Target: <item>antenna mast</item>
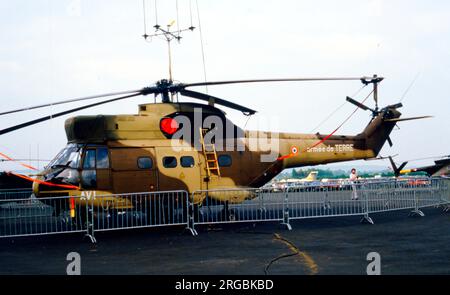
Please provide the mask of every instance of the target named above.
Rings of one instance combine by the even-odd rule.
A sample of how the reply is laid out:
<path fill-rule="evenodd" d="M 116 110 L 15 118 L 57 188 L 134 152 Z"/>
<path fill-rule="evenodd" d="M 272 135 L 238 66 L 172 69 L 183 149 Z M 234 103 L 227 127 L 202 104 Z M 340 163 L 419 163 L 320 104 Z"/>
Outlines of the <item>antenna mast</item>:
<path fill-rule="evenodd" d="M 146 16 L 145 5 L 145 0 L 143 0 L 144 18 L 144 32 L 143 36 L 145 40 L 150 39 L 153 37 L 161 37 L 167 42 L 168 48 L 168 63 L 169 79 L 169 83 L 173 82 L 172 64 L 171 41 L 176 40 L 180 42 L 182 38 L 181 33 L 187 31 L 192 31 L 196 28 L 192 24 L 188 27 L 181 30 L 179 24 L 177 24 L 177 30 L 171 31 L 172 26 L 175 24 L 175 20 L 172 21 L 164 28 L 158 24 L 157 5 L 156 0 L 155 1 L 155 20 L 156 24 L 152 27 L 156 30 L 153 34 L 148 35 L 146 29 L 146 19 L 145 14 Z M 177 20 L 178 18 L 178 0 L 176 0 L 176 8 Z"/>

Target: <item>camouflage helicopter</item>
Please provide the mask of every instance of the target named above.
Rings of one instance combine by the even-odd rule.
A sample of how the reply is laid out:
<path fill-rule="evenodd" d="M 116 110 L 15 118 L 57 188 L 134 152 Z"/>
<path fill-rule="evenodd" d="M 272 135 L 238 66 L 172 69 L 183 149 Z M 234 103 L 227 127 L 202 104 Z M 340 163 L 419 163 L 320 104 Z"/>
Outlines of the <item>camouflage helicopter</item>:
<path fill-rule="evenodd" d="M 0 113 L 2 115 L 59 104 L 108 97 L 106 100 L 82 106 L 0 130 L 0 135 L 71 113 L 115 101 L 123 100 L 141 95 L 155 95 L 155 102 L 139 105 L 138 114 L 114 115 L 75 116 L 64 121 L 68 143 L 33 181 L 34 194 L 38 197 L 67 196 L 100 196 L 110 195 L 113 202 L 118 199 L 113 195 L 122 193 L 185 190 L 190 193 L 199 190 L 208 190 L 220 188 L 258 188 L 265 184 L 284 169 L 298 167 L 361 159 L 370 159 L 376 157 L 387 140 L 391 146 L 390 134 L 397 122 L 423 118 L 427 116 L 400 119 L 401 113 L 396 109 L 403 107 L 401 103 L 378 108 L 377 86 L 384 78 L 375 76 L 371 77 L 343 78 L 309 78 L 242 80 L 192 83 L 188 84 L 176 83 L 170 80 L 160 80 L 155 85 L 136 90 L 104 94 L 44 104 Z M 253 109 L 207 94 L 187 89 L 192 87 L 249 83 L 300 81 L 327 81 L 358 80 L 367 85 L 372 83 L 375 108 L 371 108 L 349 97 L 346 100 L 362 109 L 372 111 L 372 118 L 362 132 L 356 135 L 314 134 L 259 132 L 244 130 L 232 123 L 218 105 L 240 111 L 246 115 L 257 113 Z M 238 203 L 252 197 L 244 194 L 234 196 L 210 193 L 207 197 L 231 203 Z M 178 94 L 208 102 L 208 104 L 179 102 L 174 97 Z M 193 201 L 199 204 L 205 199 L 204 195 Z M 254 142 L 270 142 L 269 147 Z M 132 205 L 122 202 L 115 207 Z M 161 96 L 161 102 L 156 102 L 156 96 Z"/>
<path fill-rule="evenodd" d="M 439 159 L 434 161 L 436 164 L 427 166 L 420 167 L 407 169 L 403 169 L 408 163 L 408 161 L 403 162 L 398 168 L 391 156 L 389 159 L 395 176 L 398 177 L 401 175 L 417 172 L 424 172 L 428 176 L 446 176 L 450 175 L 450 155 L 448 156 L 444 156 Z"/>

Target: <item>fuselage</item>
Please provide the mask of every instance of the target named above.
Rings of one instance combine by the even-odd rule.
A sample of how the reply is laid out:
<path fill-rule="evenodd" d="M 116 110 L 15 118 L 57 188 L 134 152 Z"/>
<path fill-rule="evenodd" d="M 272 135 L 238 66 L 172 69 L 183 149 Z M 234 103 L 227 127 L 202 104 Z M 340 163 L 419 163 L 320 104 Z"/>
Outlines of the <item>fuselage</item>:
<path fill-rule="evenodd" d="M 138 115 L 84 116 L 73 117 L 67 120 L 65 124 L 68 144 L 43 171 L 41 179 L 48 182 L 74 185 L 77 189 L 63 189 L 35 183 L 34 190 L 38 196 L 94 194 L 114 194 L 138 192 L 185 190 L 190 193 L 199 190 L 240 187 L 261 187 L 284 169 L 289 168 L 376 157 L 378 151 L 367 144 L 370 140 L 370 124 L 363 133 L 353 136 L 328 136 L 317 134 L 278 133 L 242 130 L 227 119 L 222 111 L 212 106 L 190 103 L 141 104 Z M 212 173 L 207 166 L 208 157 L 201 141 L 214 145 L 220 175 Z M 202 129 L 206 130 L 206 136 L 200 136 Z"/>

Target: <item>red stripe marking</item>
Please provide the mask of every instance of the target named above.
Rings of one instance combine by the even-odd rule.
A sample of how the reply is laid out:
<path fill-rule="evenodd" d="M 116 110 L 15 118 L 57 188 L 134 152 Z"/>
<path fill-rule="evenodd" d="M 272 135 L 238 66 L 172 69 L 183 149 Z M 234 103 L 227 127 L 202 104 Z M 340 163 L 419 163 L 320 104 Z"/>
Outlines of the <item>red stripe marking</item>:
<path fill-rule="evenodd" d="M 10 161 L 12 161 L 18 163 L 20 165 L 29 169 L 37 171 L 38 169 L 32 166 L 19 162 L 4 154 L 0 152 L 0 156 Z"/>
<path fill-rule="evenodd" d="M 16 176 L 29 181 L 34 182 L 45 185 L 53 187 L 59 187 L 68 189 L 72 189 L 79 190 L 79 187 L 72 185 L 57 184 L 45 181 L 44 181 L 34 178 L 24 175 L 11 172 L 8 172 L 8 173 Z"/>
<path fill-rule="evenodd" d="M 324 142 L 328 139 L 340 129 L 352 116 L 356 113 L 359 108 L 360 107 L 356 107 L 356 108 L 340 125 L 332 132 L 321 140 L 320 140 L 313 145 L 302 150 L 302 153 L 307 151 L 315 147 Z M 283 160 L 294 156 L 297 154 L 290 153 L 289 155 L 281 156 L 276 160 Z M 373 92 L 373 89 L 369 94 L 361 103 L 364 103 L 370 96 Z"/>

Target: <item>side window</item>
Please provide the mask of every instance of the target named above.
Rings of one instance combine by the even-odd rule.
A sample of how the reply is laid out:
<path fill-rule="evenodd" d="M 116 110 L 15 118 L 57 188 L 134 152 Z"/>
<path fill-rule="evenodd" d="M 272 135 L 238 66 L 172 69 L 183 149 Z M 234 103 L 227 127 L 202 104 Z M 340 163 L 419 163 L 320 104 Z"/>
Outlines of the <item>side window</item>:
<path fill-rule="evenodd" d="M 81 181 L 82 187 L 88 189 L 92 189 L 96 188 L 97 184 L 96 179 L 96 169 L 95 171 L 96 163 L 96 150 L 94 149 L 87 149 L 84 156 L 83 166 L 83 170 L 81 174 Z"/>
<path fill-rule="evenodd" d="M 97 153 L 96 164 L 97 168 L 103 169 L 105 168 L 109 168 L 109 162 L 108 153 L 108 149 L 105 147 L 101 147 L 97 148 Z"/>
<path fill-rule="evenodd" d="M 96 170 L 83 170 L 81 174 L 81 183 L 83 188 L 88 189 L 92 189 L 97 187 L 96 176 Z"/>
<path fill-rule="evenodd" d="M 96 150 L 94 149 L 89 149 L 87 150 L 86 150 L 83 164 L 83 168 L 86 169 L 95 169 L 96 165 Z"/>
<path fill-rule="evenodd" d="M 191 156 L 182 156 L 180 159 L 180 163 L 182 167 L 189 168 L 190 168 L 194 167 L 195 161 L 194 163 L 194 158 Z"/>
<path fill-rule="evenodd" d="M 177 159 L 175 157 L 171 156 L 166 156 L 168 157 L 163 157 L 163 166 L 166 168 L 175 168 L 177 165 Z"/>
<path fill-rule="evenodd" d="M 230 155 L 226 154 L 222 155 L 219 155 L 218 158 L 218 163 L 220 167 L 228 167 L 232 165 L 232 159 Z"/>
<path fill-rule="evenodd" d="M 151 158 L 149 157 L 139 157 L 138 160 L 138 168 L 143 169 L 152 169 L 153 165 L 153 162 Z"/>

